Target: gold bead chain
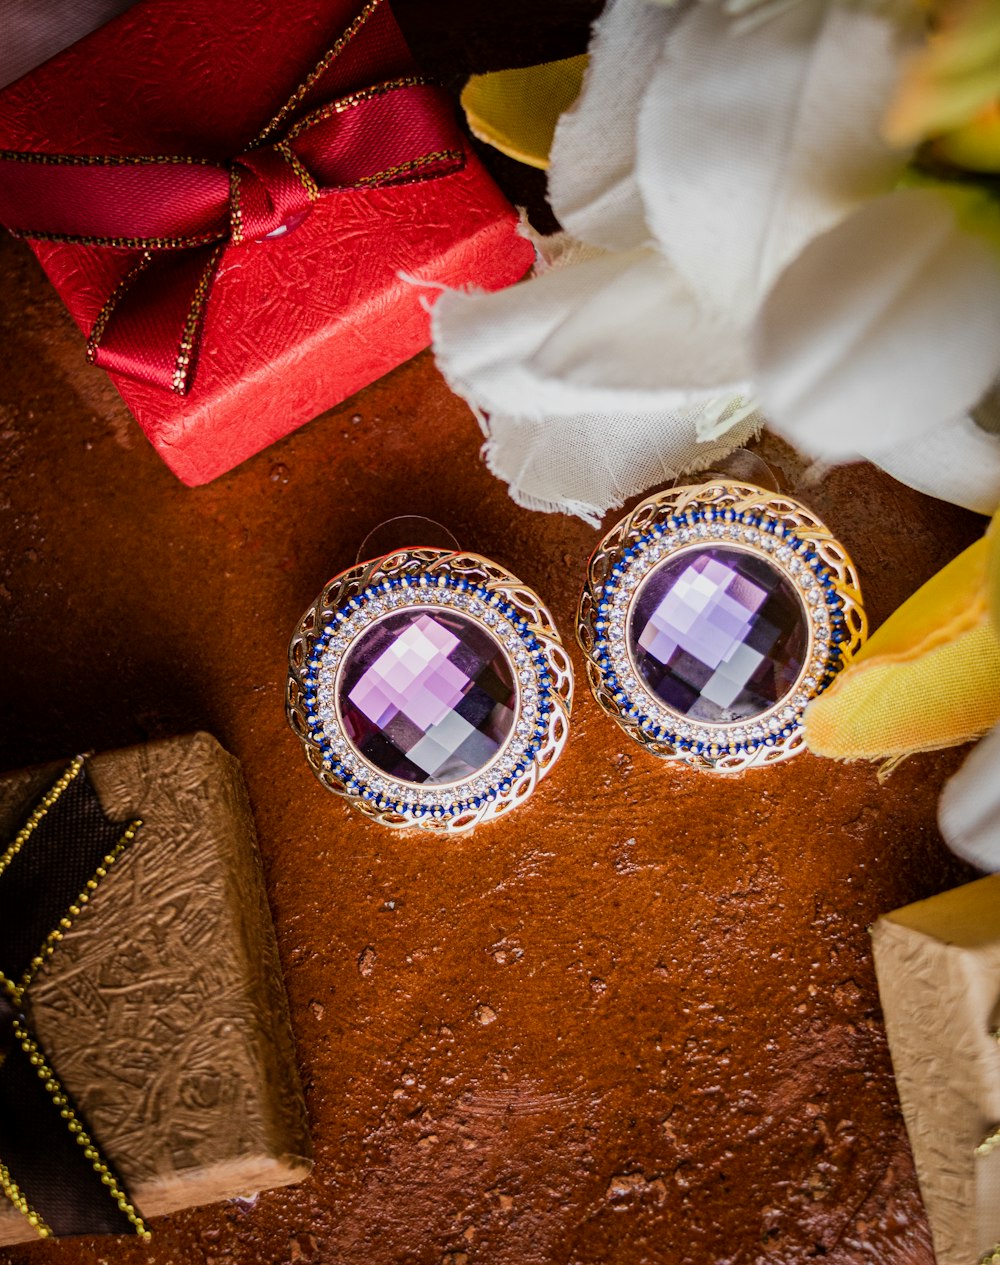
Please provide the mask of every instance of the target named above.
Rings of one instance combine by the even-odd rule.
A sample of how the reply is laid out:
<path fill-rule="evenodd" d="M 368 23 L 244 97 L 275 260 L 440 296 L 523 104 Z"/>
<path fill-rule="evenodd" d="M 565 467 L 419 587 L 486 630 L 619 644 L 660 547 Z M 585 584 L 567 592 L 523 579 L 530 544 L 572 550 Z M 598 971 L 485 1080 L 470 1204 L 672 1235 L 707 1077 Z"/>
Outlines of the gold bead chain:
<path fill-rule="evenodd" d="M 85 1156 L 140 1237 L 148 1241 L 150 1234 L 73 1110 L 58 1078 L 19 1016 L 11 1022 L 14 1034 L 78 1144 L 83 1147 Z M 115 845 L 96 868 L 93 875 L 45 940 L 17 985 L 0 971 L 0 986 L 17 1006 L 21 1006 L 26 991 L 37 972 L 52 955 L 56 946 L 87 904 L 108 872 L 131 842 L 143 823 L 137 819 L 128 824 Z M 52 787 L 18 833 L 10 847 L 0 856 L 0 876 L 22 849 L 48 812 L 84 768 L 84 757 L 77 756 Z M 31 1206 L 6 1166 L 0 1160 L 0 1190 L 36 1230 L 40 1237 L 52 1237 L 53 1231 Z M 0 1056 L 1 1067 L 5 1056 Z"/>

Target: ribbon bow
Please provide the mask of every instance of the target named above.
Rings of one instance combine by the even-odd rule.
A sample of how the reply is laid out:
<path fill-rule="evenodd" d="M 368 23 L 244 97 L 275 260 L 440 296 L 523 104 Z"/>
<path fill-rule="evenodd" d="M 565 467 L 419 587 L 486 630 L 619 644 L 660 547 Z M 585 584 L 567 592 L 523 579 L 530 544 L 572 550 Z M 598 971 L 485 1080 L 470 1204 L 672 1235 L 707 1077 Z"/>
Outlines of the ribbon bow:
<path fill-rule="evenodd" d="M 463 142 L 447 95 L 420 77 L 386 0 L 371 0 L 245 150 L 225 162 L 192 155 L 67 155 L 0 150 L 0 222 L 18 237 L 134 252 L 122 278 L 103 306 L 88 337 L 88 358 L 108 370 L 185 394 L 190 387 L 207 296 L 225 251 L 281 236 L 299 226 L 316 200 L 332 192 L 437 178 L 458 170 L 464 162 Z M 367 79 L 373 65 L 384 78 L 373 84 Z"/>
<path fill-rule="evenodd" d="M 134 837 L 142 822 L 114 823 L 106 817 L 85 770 L 83 758 L 76 759 L 56 783 L 0 858 L 0 1189 L 43 1238 L 55 1235 L 136 1233 L 149 1236 L 122 1183 L 102 1156 L 31 1030 L 23 1008 L 30 983 L 107 872 Z"/>

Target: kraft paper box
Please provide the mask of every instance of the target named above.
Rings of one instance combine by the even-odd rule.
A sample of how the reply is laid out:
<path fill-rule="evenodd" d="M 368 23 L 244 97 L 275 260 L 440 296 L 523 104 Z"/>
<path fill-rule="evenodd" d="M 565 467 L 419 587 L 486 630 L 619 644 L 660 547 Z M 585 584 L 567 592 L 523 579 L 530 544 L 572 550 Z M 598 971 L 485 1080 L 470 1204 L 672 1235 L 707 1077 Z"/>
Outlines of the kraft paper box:
<path fill-rule="evenodd" d="M 518 233 L 517 218 L 457 127 L 453 104 L 432 86 L 397 87 L 420 74 L 384 0 L 266 142 L 260 135 L 337 41 L 373 4 L 364 0 L 142 0 L 127 11 L 0 92 L 0 223 L 25 236 L 83 334 L 96 337 L 110 378 L 163 460 L 189 486 L 212 480 L 415 355 L 431 341 L 428 307 L 443 286 L 496 290 L 521 278 L 533 262 L 533 249 Z M 317 127 L 291 143 L 334 150 L 342 173 L 299 211 L 245 233 L 253 195 L 276 208 L 289 193 L 289 164 L 274 156 L 299 124 L 364 94 L 376 97 L 338 115 L 338 131 L 320 145 Z M 405 141 L 427 111 L 456 157 L 453 168 L 416 163 L 440 151 Z M 211 214 L 215 237 L 194 247 L 163 249 L 162 242 L 194 242 L 207 194 L 191 173 L 206 172 L 223 191 Z M 190 379 L 186 395 L 176 393 L 169 369 L 164 382 L 146 379 L 155 348 Z M 129 338 L 109 349 L 115 323 L 134 300 Z M 379 114 L 401 92 L 421 99 L 409 112 Z M 154 182 L 132 193 L 107 190 L 106 178 Z M 149 225 L 140 238 L 122 236 L 124 211 Z M 46 182 L 26 203 L 17 181 Z M 160 242 L 144 271 L 141 243 Z M 292 153 L 305 184 L 317 173 Z M 365 165 L 373 149 L 384 161 L 375 162 L 380 179 Z M 204 303 L 198 296 L 202 276 L 211 278 Z M 193 350 L 188 349 L 188 319 L 194 320 Z M 217 245 L 219 261 L 202 273 Z"/>
<path fill-rule="evenodd" d="M 205 733 L 93 756 L 87 765 L 105 813 L 116 821 L 140 817 L 144 823 L 29 988 L 30 1018 L 36 1037 L 108 1159 L 118 1170 L 143 1218 L 297 1182 L 311 1170 L 311 1147 L 274 933 L 265 894 L 250 808 L 238 762 Z M 0 839 L 10 839 L 69 762 L 0 776 Z M 0 1245 L 34 1239 L 35 1231 L 15 1208 L 0 1197 Z"/>
<path fill-rule="evenodd" d="M 996 1033 L 1000 1019 L 1000 878 L 999 874 L 911 905 L 878 919 L 872 930 L 875 964 L 894 1070 L 925 1207 L 929 1218 L 938 1265 L 973 1265 L 1000 1247 L 1000 1044 Z"/>

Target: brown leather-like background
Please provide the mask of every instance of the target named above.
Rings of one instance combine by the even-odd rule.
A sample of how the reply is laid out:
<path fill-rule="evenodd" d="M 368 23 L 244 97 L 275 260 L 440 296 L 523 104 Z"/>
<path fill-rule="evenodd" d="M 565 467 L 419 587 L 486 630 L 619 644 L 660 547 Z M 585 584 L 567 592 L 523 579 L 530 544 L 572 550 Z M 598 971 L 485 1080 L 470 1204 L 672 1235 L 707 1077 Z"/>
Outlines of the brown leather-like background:
<path fill-rule="evenodd" d="M 23 243 L 0 242 L 2 615 L 0 769 L 206 728 L 242 761 L 255 814 L 316 1149 L 316 1170 L 303 1186 L 154 1221 L 154 1243 L 38 1244 L 0 1250 L 3 1265 L 239 1265 L 318 1261 L 326 1265 L 792 1264 L 822 1257 L 837 1265 L 931 1265 L 932 1257 L 880 1017 L 867 928 L 879 913 L 963 881 L 970 872 L 949 857 L 934 826 L 937 794 L 962 752 L 913 757 L 881 782 L 875 770 L 803 758 L 730 781 L 668 768 L 634 748 L 588 697 L 580 659 L 573 731 L 564 759 L 525 808 L 468 839 L 442 841 L 396 835 L 363 820 L 314 780 L 282 715 L 286 646 L 297 617 L 379 521 L 394 514 L 429 514 L 468 546 L 504 564 L 544 595 L 568 639 L 587 558 L 600 534 L 577 520 L 519 510 L 479 460 L 479 427 L 425 354 L 214 484 L 184 489 L 153 453 L 102 373 L 85 365 L 82 340 Z M 982 520 L 909 491 L 868 467 L 837 470 L 809 487 L 788 451 L 769 444 L 765 453 L 854 553 L 874 625 L 983 530 Z M 580 50 L 594 3 L 409 3 L 400 16 L 415 45 L 458 85 L 467 70 Z M 500 158 L 489 160 L 505 188 L 543 220 L 535 177 Z"/>

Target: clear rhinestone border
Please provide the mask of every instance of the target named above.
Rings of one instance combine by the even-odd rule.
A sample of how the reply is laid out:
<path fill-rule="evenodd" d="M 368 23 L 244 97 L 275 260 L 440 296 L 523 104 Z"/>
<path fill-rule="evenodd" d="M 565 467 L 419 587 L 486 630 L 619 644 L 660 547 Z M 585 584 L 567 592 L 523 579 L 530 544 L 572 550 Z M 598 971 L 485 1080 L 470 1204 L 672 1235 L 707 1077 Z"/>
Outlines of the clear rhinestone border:
<path fill-rule="evenodd" d="M 457 833 L 496 818 L 526 799 L 556 761 L 567 739 L 573 687 L 572 666 L 549 613 L 535 593 L 503 568 L 477 555 L 439 550 L 402 550 L 349 569 L 333 579 L 302 617 L 290 643 L 286 712 L 315 774 L 327 788 L 345 797 L 369 816 L 388 826 Z M 444 787 L 426 788 L 392 777 L 368 761 L 351 744 L 339 721 L 335 692 L 340 665 L 358 636 L 387 614 L 400 609 L 448 609 L 461 613 L 489 634 L 507 657 L 518 689 L 511 731 L 490 764 L 470 777 Z"/>
<path fill-rule="evenodd" d="M 748 485 L 719 482 L 676 488 L 644 501 L 603 539 L 591 560 L 579 612 L 577 636 L 587 658 L 588 677 L 597 701 L 632 737 L 659 756 L 704 769 L 730 773 L 787 759 L 803 750 L 802 714 L 809 701 L 825 689 L 863 643 L 867 630 L 856 569 L 844 549 L 815 515 L 793 498 Z M 667 559 L 703 546 L 731 546 L 766 560 L 788 580 L 799 595 L 809 619 L 809 648 L 794 687 L 758 718 L 726 724 L 692 721 L 667 707 L 639 677 L 629 655 L 626 634 L 631 607 L 645 578 Z"/>

